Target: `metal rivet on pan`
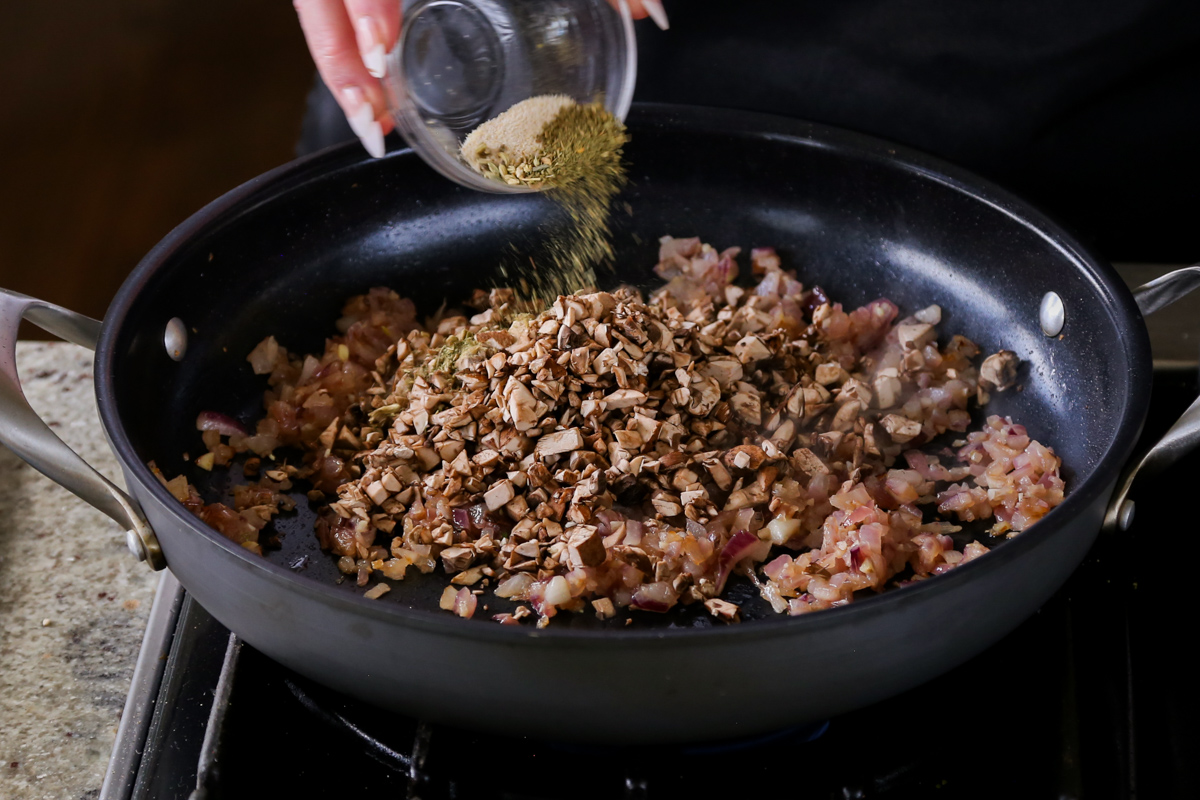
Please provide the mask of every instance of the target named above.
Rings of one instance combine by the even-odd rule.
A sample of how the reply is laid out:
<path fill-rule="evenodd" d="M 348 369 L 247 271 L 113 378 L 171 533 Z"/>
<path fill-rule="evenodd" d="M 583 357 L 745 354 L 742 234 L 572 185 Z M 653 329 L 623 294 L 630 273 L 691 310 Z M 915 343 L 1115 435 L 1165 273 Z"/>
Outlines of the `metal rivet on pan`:
<path fill-rule="evenodd" d="M 1119 530 L 1123 532 L 1128 531 L 1132 524 L 1135 513 L 1135 502 L 1130 499 L 1126 499 L 1121 505 L 1119 510 L 1117 519 Z"/>
<path fill-rule="evenodd" d="M 1041 328 L 1046 336 L 1052 337 L 1056 336 L 1062 331 L 1065 321 L 1065 310 L 1062 300 L 1058 294 L 1052 291 L 1044 295 L 1040 304 L 1039 317 Z"/>
<path fill-rule="evenodd" d="M 177 317 L 171 319 L 166 326 L 164 336 L 164 344 L 168 355 L 177 362 L 183 359 L 187 349 L 188 339 L 186 328 L 182 320 Z"/>
<path fill-rule="evenodd" d="M 146 561 L 146 551 L 141 539 L 133 529 L 126 532 L 126 544 L 132 555 L 139 561 Z"/>

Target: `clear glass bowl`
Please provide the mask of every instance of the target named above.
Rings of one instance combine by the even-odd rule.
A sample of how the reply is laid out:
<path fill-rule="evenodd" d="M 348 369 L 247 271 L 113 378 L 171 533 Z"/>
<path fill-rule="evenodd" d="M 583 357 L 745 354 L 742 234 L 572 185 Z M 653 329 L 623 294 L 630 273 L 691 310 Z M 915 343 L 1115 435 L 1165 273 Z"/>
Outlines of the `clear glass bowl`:
<path fill-rule="evenodd" d="M 636 75 L 636 43 L 627 0 L 449 0 L 418 0 L 405 6 L 403 25 L 397 45 L 388 56 L 388 73 L 384 81 L 393 119 L 409 145 L 431 166 L 450 179 L 474 189 L 498 193 L 522 193 L 536 190 L 486 178 L 467 165 L 460 155 L 460 144 L 473 129 L 531 96 L 565 94 L 580 103 L 600 102 L 623 122 L 631 104 Z"/>

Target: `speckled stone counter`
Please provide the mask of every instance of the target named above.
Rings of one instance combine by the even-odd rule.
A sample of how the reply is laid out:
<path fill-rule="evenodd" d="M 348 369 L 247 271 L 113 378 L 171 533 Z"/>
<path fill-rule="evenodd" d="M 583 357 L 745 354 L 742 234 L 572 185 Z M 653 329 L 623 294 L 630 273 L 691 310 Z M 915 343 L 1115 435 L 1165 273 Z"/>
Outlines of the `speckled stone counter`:
<path fill-rule="evenodd" d="M 30 468 L 0 445 L 0 797 L 5 800 L 94 798 L 99 795 L 158 577 L 128 554 L 120 526 Z M 62 343 L 25 342 L 18 344 L 18 363 L 27 398 L 61 437 L 93 465 L 121 486 L 118 468 L 100 429 L 92 383 L 92 352 Z"/>

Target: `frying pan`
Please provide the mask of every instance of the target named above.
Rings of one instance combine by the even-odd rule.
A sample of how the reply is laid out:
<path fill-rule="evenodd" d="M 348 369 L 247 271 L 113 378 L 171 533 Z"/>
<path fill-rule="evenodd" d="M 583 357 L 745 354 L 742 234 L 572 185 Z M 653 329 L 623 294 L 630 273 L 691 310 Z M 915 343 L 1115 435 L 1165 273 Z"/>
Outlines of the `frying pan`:
<path fill-rule="evenodd" d="M 1033 528 L 943 576 L 796 619 L 769 613 L 745 586 L 733 588 L 749 619 L 726 626 L 694 613 L 634 614 L 628 626 L 576 615 L 544 630 L 460 619 L 436 608 L 445 576 L 412 577 L 375 602 L 339 575 L 312 532 L 313 511 L 300 494 L 297 513 L 277 521 L 282 546 L 261 558 L 222 538 L 185 511 L 155 479 L 146 464 L 153 459 L 167 475 L 187 474 L 209 498 L 229 489 L 241 471 L 202 473 L 182 456 L 204 452 L 193 422 L 200 411 L 217 410 L 250 422 L 258 415 L 263 387 L 244 357 L 267 334 L 297 353 L 320 349 L 346 298 L 378 284 L 393 287 L 429 311 L 489 283 L 505 254 L 531 249 L 558 212 L 543 196 L 500 197 L 467 191 L 438 177 L 407 149 L 368 161 L 357 146 L 338 147 L 265 174 L 215 201 L 173 231 L 149 253 L 120 289 L 102 324 L 11 292 L 0 295 L 0 440 L 40 470 L 123 524 L 132 551 L 157 569 L 167 564 L 190 593 L 222 623 L 275 661 L 338 690 L 390 709 L 462 726 L 570 739 L 639 742 L 715 739 L 765 731 L 859 707 L 927 681 L 985 649 L 1037 609 L 1074 570 L 1104 525 L 1117 532 L 1132 514 L 1137 467 L 1162 468 L 1196 439 L 1195 405 L 1159 448 L 1127 467 L 1148 406 L 1152 359 L 1140 308 L 1113 270 L 1030 206 L 968 173 L 931 158 L 864 136 L 793 120 L 706 109 L 648 105 L 630 115 L 632 183 L 616 221 L 617 272 L 603 279 L 650 285 L 659 235 L 698 235 L 717 246 L 775 246 L 805 284 L 817 283 L 849 308 L 885 295 L 910 312 L 935 301 L 944 308 L 943 336 L 963 332 L 988 352 L 1007 347 L 1024 358 L 1021 390 L 996 395 L 986 412 L 1011 415 L 1062 456 L 1068 485 L 1066 500 Z M 21 396 L 13 359 L 17 323 L 24 317 L 73 342 L 96 347 L 95 380 L 102 426 L 124 470 L 128 496 L 92 471 L 36 418 Z M 1140 291 L 1146 310 L 1164 304 L 1197 283 L 1193 267 Z M 1048 292 L 1057 297 L 1066 320 L 1057 336 L 1045 335 L 1040 312 Z"/>

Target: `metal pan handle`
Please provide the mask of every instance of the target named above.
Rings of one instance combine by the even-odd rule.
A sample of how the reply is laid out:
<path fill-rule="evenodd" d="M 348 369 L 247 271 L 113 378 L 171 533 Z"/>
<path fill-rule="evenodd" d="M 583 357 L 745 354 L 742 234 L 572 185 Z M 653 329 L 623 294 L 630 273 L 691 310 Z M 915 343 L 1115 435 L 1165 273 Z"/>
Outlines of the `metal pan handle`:
<path fill-rule="evenodd" d="M 28 403 L 20 385 L 15 355 L 19 324 L 24 318 L 64 340 L 95 350 L 101 326 L 96 320 L 21 294 L 0 289 L 0 442 L 37 470 L 114 519 L 127 530 L 127 542 L 133 554 L 156 570 L 164 568 L 165 562 L 156 537 L 134 500 L 98 472 L 69 447 L 45 424 Z"/>
<path fill-rule="evenodd" d="M 1198 398 L 1169 430 L 1146 454 L 1125 469 L 1110 500 L 1102 528 L 1107 532 L 1126 531 L 1132 523 L 1135 511 L 1134 487 L 1139 477 L 1151 477 L 1160 473 L 1200 445 L 1200 398 Z M 1168 273 L 1134 290 L 1134 297 L 1143 316 L 1147 316 L 1175 302 L 1200 287 L 1200 263 Z"/>

